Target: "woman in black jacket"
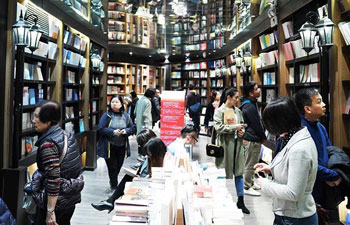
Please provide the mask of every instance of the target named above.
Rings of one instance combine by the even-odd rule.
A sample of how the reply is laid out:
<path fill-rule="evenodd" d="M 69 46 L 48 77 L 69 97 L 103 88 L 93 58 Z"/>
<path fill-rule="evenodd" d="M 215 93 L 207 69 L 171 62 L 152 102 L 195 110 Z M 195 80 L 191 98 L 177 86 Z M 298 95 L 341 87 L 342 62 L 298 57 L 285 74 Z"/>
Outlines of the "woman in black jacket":
<path fill-rule="evenodd" d="M 205 132 L 206 130 L 207 134 L 211 135 L 212 131 L 213 116 L 214 116 L 215 109 L 217 109 L 219 105 L 221 95 L 219 92 L 215 91 L 213 91 L 211 96 L 210 101 L 207 105 L 206 110 L 204 123 L 205 127 Z"/>

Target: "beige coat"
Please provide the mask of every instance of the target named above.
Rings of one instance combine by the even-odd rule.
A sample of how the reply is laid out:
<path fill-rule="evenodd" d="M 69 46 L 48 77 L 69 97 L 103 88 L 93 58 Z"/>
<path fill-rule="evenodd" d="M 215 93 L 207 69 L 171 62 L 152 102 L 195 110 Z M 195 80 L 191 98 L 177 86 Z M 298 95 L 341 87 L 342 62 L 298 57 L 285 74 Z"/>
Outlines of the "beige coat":
<path fill-rule="evenodd" d="M 240 109 L 234 106 L 234 110 L 237 117 L 237 123 L 234 125 L 224 125 L 224 111 L 229 109 L 224 104 L 219 107 L 214 114 L 214 126 L 217 132 L 217 139 L 216 143 L 224 148 L 224 157 L 216 158 L 215 162 L 216 166 L 221 168 L 225 167 L 226 178 L 232 179 L 233 175 L 238 176 L 243 175 L 245 159 L 244 160 L 244 155 L 242 139 L 238 137 L 237 144 L 235 162 L 234 159 L 235 140 L 236 130 L 237 124 L 241 124 L 244 123 L 242 113 Z M 235 164 L 235 168 L 233 168 L 233 164 Z"/>

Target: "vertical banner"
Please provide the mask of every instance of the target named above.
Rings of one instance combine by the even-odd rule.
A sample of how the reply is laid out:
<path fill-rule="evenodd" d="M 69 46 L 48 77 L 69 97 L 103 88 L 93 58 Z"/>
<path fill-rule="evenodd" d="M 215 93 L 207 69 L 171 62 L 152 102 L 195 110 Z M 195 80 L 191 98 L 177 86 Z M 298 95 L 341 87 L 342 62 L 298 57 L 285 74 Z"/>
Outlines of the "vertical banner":
<path fill-rule="evenodd" d="M 177 138 L 180 137 L 180 132 L 184 125 L 185 105 L 185 91 L 164 91 L 161 96 L 161 126 L 160 135 L 161 139 L 167 146 Z"/>

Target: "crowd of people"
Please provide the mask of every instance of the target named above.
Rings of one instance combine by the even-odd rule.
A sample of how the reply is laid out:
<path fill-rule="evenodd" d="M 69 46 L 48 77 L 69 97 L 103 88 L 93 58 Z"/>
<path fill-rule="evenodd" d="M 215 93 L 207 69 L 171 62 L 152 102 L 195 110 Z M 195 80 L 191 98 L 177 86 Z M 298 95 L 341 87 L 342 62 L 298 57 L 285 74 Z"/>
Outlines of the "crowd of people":
<path fill-rule="evenodd" d="M 289 224 L 308 225 L 322 224 L 326 221 L 330 224 L 339 224 L 338 204 L 349 194 L 349 157 L 332 145 L 325 127 L 319 122 L 321 117 L 325 115 L 326 107 L 317 89 L 310 88 L 302 89 L 291 98 L 279 97 L 271 101 L 261 112 L 256 102 L 260 95 L 260 87 L 253 81 L 244 86 L 243 97 L 239 96 L 238 90 L 232 87 L 224 89 L 222 93 L 214 91 L 206 108 L 204 124 L 205 132 L 215 138 L 217 144 L 223 147 L 224 155 L 215 159 L 215 165 L 219 168 L 225 168 L 226 179 L 234 179 L 237 196 L 237 206 L 244 214 L 251 214 L 245 204 L 243 195 L 260 196 L 262 192 L 271 197 L 273 202 L 274 224 L 279 225 Z M 201 100 L 194 87 L 190 85 L 186 98 L 186 114 L 192 119 L 192 124 L 185 125 L 177 139 L 167 147 L 163 142 L 151 129 L 159 125 L 161 101 L 159 90 L 150 88 L 140 98 L 132 90 L 130 97 L 112 96 L 107 110 L 99 120 L 97 152 L 98 156 L 105 159 L 108 171 L 110 188 L 113 192 L 109 198 L 103 201 L 91 204 L 95 209 L 113 211 L 114 201 L 123 195 L 126 182 L 132 181 L 133 176 L 127 175 L 119 182 L 118 177 L 125 158 L 130 156 L 129 136 L 135 135 L 138 145 L 139 163 L 133 167 L 137 170 L 136 177 L 152 177 L 152 167 L 167 167 L 177 151 L 187 152 L 186 146 L 193 147 L 197 141 L 200 130 Z M 81 201 L 81 192 L 84 186 L 84 180 L 82 175 L 80 149 L 74 137 L 68 134 L 58 126 L 61 116 L 60 104 L 53 101 L 43 101 L 35 109 L 33 122 L 36 130 L 40 135 L 36 145 L 38 149 L 37 159 L 38 169 L 33 176 L 31 190 L 34 199 L 38 206 L 35 224 L 69 224 L 77 203 Z M 261 145 L 268 145 L 265 130 L 276 137 L 271 164 L 261 162 Z M 1 213 L 11 222 L 6 224 L 16 224 L 0 198 Z M 333 157 L 330 165 L 329 157 Z"/>

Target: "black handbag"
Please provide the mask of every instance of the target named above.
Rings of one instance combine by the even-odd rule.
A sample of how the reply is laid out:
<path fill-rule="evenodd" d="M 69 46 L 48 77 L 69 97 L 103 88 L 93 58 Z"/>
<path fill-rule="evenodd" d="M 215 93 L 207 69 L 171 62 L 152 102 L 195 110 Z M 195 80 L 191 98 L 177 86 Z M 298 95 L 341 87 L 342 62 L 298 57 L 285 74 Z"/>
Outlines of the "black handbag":
<path fill-rule="evenodd" d="M 224 148 L 221 146 L 215 144 L 216 136 L 216 131 L 213 126 L 211 138 L 211 143 L 207 144 L 206 147 L 206 152 L 207 156 L 218 158 L 223 157 L 224 155 Z"/>

